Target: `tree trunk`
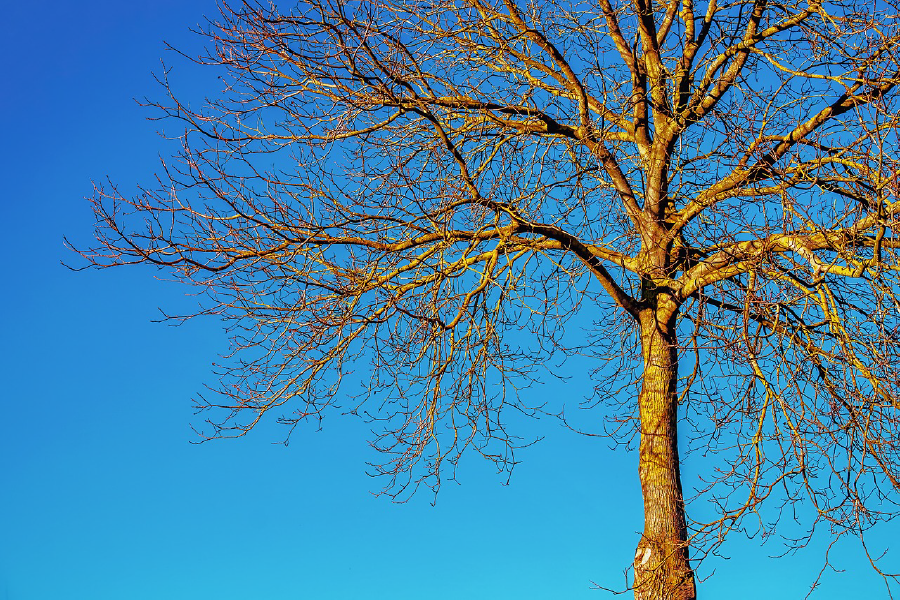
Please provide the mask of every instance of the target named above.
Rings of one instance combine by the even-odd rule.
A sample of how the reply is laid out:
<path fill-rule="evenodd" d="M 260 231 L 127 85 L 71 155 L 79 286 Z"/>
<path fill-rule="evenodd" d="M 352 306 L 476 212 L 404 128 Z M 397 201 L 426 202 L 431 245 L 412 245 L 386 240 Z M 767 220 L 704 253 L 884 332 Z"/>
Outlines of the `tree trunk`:
<path fill-rule="evenodd" d="M 640 316 L 641 337 L 644 371 L 639 400 L 641 431 L 639 455 L 639 474 L 643 496 L 645 521 L 644 530 L 636 551 L 634 563 L 635 572 L 634 589 L 636 600 L 695 600 L 696 594 L 693 572 L 689 564 L 686 523 L 677 444 L 678 395 L 677 342 L 675 328 L 675 306 L 664 307 L 665 302 L 658 302 L 654 308 L 643 311 Z"/>

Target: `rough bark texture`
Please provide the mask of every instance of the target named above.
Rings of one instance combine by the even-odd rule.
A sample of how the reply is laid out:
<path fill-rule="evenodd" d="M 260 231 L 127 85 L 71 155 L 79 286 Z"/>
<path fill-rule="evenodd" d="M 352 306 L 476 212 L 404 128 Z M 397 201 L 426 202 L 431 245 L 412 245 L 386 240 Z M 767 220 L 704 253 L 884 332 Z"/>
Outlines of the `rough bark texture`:
<path fill-rule="evenodd" d="M 677 354 L 674 324 L 674 309 L 662 298 L 655 308 L 648 308 L 640 314 L 641 337 L 644 366 L 644 378 L 639 397 L 641 432 L 639 456 L 639 473 L 643 496 L 645 520 L 644 530 L 635 554 L 635 600 L 693 600 L 696 596 L 694 577 L 689 561 L 684 503 L 680 478 L 677 442 Z"/>

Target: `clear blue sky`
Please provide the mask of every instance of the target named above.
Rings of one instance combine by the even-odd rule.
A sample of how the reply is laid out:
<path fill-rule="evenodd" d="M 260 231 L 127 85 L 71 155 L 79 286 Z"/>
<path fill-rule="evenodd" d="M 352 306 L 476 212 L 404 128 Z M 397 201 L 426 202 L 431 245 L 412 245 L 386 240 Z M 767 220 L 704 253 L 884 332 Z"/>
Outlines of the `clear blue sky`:
<path fill-rule="evenodd" d="M 509 486 L 481 461 L 463 463 L 458 484 L 446 484 L 434 507 L 426 493 L 401 506 L 371 494 L 379 485 L 364 474 L 369 453 L 365 426 L 353 420 L 327 419 L 321 432 L 302 430 L 288 448 L 274 443 L 282 432 L 269 425 L 241 440 L 192 445 L 190 397 L 211 379 L 210 363 L 226 342 L 216 322 L 199 322 L 176 328 L 152 323 L 160 306 L 174 311 L 190 303 L 183 290 L 143 268 L 74 274 L 59 265 L 68 256 L 61 237 L 87 244 L 93 221 L 86 201 L 92 181 L 109 177 L 127 191 L 137 182 L 150 182 L 159 156 L 171 152 L 132 98 L 160 94 L 152 79 L 162 56 L 175 67 L 173 78 L 188 97 L 204 94 L 178 57 L 164 51 L 163 40 L 191 52 L 200 41 L 187 30 L 215 11 L 213 1 L 5 3 L 3 20 L 2 169 L 4 180 L 2 234 L 3 269 L 0 421 L 0 600 L 241 599 L 502 599 L 609 598 L 590 583 L 620 587 L 642 525 L 635 455 L 610 452 L 602 441 L 577 437 L 550 420 L 524 426 L 548 439 L 523 453 Z M 732 560 L 709 561 L 701 575 L 717 574 L 700 585 L 700 597 L 802 599 L 822 562 L 822 546 L 797 557 L 775 561 L 779 546 L 736 540 L 725 548 Z M 826 575 L 816 598 L 882 598 L 887 594 L 852 543 L 838 547 L 838 562 L 848 573 Z M 581 398 L 589 382 L 577 379 L 565 384 L 553 383 L 535 392 Z M 897 526 L 879 539 L 900 538 Z"/>

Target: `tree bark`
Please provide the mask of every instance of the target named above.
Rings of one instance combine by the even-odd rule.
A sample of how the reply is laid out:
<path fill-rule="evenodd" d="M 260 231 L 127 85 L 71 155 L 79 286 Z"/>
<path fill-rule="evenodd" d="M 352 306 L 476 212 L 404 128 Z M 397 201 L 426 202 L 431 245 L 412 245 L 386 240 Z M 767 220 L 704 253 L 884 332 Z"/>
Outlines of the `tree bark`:
<path fill-rule="evenodd" d="M 680 465 L 677 445 L 678 375 L 675 317 L 677 309 L 670 300 L 658 297 L 653 307 L 639 313 L 644 373 L 639 399 L 641 431 L 639 455 L 639 474 L 643 497 L 645 521 L 644 530 L 635 554 L 634 566 L 635 570 L 634 589 L 636 600 L 694 600 L 696 596 L 694 575 L 689 563 L 686 522 L 680 475 Z"/>

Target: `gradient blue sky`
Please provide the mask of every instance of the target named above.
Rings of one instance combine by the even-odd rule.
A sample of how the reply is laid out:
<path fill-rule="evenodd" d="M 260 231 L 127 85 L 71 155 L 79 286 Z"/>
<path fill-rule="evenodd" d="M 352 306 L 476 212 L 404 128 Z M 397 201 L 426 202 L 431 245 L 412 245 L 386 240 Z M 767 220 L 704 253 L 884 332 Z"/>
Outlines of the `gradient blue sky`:
<path fill-rule="evenodd" d="M 239 599 L 478 599 L 609 598 L 609 594 L 591 589 L 591 581 L 619 588 L 642 526 L 635 456 L 609 451 L 602 441 L 574 436 L 549 420 L 524 427 L 547 436 L 544 442 L 524 452 L 508 487 L 483 460 L 462 464 L 460 485 L 446 484 L 434 507 L 426 493 L 401 506 L 371 494 L 379 484 L 365 475 L 365 461 L 371 458 L 364 425 L 351 419 L 327 419 L 323 431 L 301 430 L 288 448 L 274 443 L 282 432 L 270 425 L 241 440 L 192 445 L 190 396 L 211 378 L 210 363 L 226 341 L 216 322 L 196 322 L 177 328 L 151 323 L 161 306 L 174 311 L 191 302 L 177 285 L 157 280 L 147 268 L 73 274 L 59 264 L 69 258 L 61 237 L 87 244 L 93 221 L 86 201 L 92 181 L 109 177 L 127 191 L 137 182 L 150 182 L 160 156 L 171 152 L 132 98 L 161 95 L 151 77 L 163 58 L 174 67 L 173 78 L 185 95 L 200 98 L 202 82 L 162 42 L 195 52 L 201 40 L 187 31 L 216 10 L 213 1 L 7 3 L 4 7 L 2 53 L 4 58 L 2 170 L 5 182 L 1 243 L 6 285 L 0 299 L 2 322 L 0 420 L 0 600 Z M 702 575 L 716 574 L 700 586 L 701 597 L 802 599 L 822 562 L 822 546 L 799 556 L 775 561 L 779 546 L 734 540 L 726 549 L 732 560 L 709 561 Z M 854 543 L 836 549 L 844 574 L 827 574 L 814 598 L 887 597 L 882 582 L 868 571 Z M 581 397 L 588 381 L 550 384 L 535 393 Z M 881 532 L 881 543 L 900 536 L 897 526 Z"/>

